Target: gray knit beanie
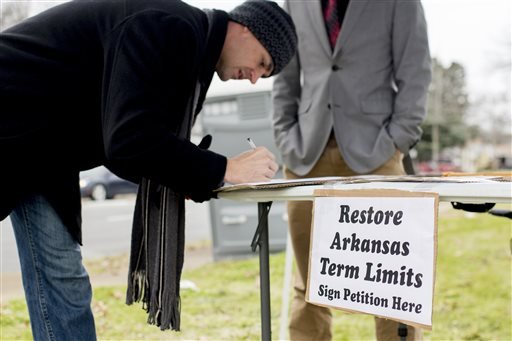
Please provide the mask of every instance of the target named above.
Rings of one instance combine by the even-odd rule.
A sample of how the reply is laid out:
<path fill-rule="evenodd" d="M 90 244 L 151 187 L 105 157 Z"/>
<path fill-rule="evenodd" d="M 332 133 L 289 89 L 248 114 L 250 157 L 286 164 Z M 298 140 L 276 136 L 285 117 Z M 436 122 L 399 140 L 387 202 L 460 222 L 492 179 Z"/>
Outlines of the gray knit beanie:
<path fill-rule="evenodd" d="M 289 62 L 296 52 L 297 42 L 297 36 L 293 22 L 290 16 L 275 2 L 264 0 L 250 0 L 246 1 L 229 12 L 230 19 L 238 23 L 247 27 L 270 54 L 273 60 L 274 68 L 271 75 L 279 73 Z"/>

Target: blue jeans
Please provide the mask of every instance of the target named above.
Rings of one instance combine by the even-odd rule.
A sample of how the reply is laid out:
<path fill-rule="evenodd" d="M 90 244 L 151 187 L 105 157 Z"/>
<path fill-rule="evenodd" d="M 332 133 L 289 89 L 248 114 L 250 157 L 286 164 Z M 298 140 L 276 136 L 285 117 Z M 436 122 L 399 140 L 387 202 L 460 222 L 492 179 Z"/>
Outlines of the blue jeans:
<path fill-rule="evenodd" d="M 49 202 L 41 195 L 33 195 L 26 198 L 14 208 L 10 216 L 14 230 L 21 265 L 24 290 L 29 312 L 33 336 L 35 340 L 96 340 L 95 326 L 91 308 L 92 292 L 88 274 L 82 264 L 80 245 L 74 240 Z"/>

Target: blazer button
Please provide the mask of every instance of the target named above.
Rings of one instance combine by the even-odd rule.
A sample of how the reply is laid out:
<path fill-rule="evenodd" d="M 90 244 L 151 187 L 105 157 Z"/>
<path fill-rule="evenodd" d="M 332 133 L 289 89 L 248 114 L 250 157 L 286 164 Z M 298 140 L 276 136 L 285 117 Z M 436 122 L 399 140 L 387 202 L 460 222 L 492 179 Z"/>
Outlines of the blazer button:
<path fill-rule="evenodd" d="M 336 64 L 332 66 L 332 71 L 337 71 L 341 69 L 338 65 L 336 65 Z"/>
<path fill-rule="evenodd" d="M 331 104 L 328 104 L 327 106 L 330 111 L 331 108 Z"/>

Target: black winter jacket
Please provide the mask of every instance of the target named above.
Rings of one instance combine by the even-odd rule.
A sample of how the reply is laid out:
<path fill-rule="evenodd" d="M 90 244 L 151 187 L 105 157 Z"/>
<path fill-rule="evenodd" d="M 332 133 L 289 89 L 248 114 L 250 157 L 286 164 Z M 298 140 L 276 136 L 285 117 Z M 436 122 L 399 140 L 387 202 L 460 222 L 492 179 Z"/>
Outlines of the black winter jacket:
<path fill-rule="evenodd" d="M 180 139 L 174 134 L 180 125 L 189 99 L 199 78 L 201 85 L 200 105 L 204 99 L 225 39 L 228 17 L 224 11 L 215 11 L 210 40 L 206 39 L 208 20 L 204 12 L 179 1 L 168 0 L 75 0 L 50 9 L 0 33 L 0 221 L 7 216 L 17 201 L 33 191 L 43 192 L 50 199 L 76 239 L 80 241 L 80 200 L 78 182 L 78 171 L 104 164 L 120 176 L 135 181 L 142 176 L 157 180 L 179 192 L 187 193 L 212 191 L 222 183 L 227 161 L 225 157 L 199 148 L 186 139 Z"/>

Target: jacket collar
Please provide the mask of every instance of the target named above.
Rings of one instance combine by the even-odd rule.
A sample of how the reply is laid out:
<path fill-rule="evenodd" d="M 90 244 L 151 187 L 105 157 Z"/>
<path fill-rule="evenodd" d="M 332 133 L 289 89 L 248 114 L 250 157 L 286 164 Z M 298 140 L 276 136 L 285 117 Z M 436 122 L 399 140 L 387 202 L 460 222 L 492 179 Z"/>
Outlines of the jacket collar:
<path fill-rule="evenodd" d="M 196 111 L 196 116 L 200 111 L 206 95 L 206 93 L 212 81 L 216 66 L 222 50 L 226 36 L 229 17 L 226 12 L 219 10 L 204 10 L 207 20 L 206 27 L 207 25 L 206 45 L 204 53 L 203 62 L 199 76 L 199 81 L 201 84 L 201 91 Z"/>
<path fill-rule="evenodd" d="M 336 42 L 335 48 L 332 51 L 329 42 L 322 12 L 321 1 L 309 1 L 305 3 L 309 8 L 308 12 L 314 29 L 325 52 L 329 55 L 334 57 L 341 51 L 341 47 L 345 45 L 350 33 L 359 19 L 360 16 L 367 4 L 369 0 L 359 0 L 355 1 L 350 1 L 345 14 L 341 31 Z"/>

